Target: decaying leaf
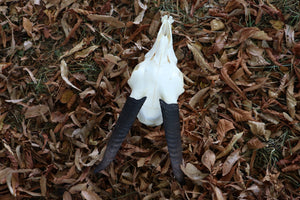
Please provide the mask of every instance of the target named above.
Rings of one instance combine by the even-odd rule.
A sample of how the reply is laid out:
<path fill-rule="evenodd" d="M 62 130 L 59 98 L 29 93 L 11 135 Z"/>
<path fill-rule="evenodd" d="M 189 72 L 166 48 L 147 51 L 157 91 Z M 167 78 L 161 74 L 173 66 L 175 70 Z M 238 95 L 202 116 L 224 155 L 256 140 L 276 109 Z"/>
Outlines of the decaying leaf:
<path fill-rule="evenodd" d="M 218 31 L 224 29 L 225 27 L 224 23 L 220 20 L 216 19 L 214 19 L 210 22 L 211 30 L 214 31 Z"/>
<path fill-rule="evenodd" d="M 260 149 L 266 146 L 267 145 L 263 143 L 256 137 L 253 138 L 247 142 L 248 147 L 251 149 Z"/>
<path fill-rule="evenodd" d="M 38 106 L 34 106 L 28 107 L 28 108 L 25 113 L 25 117 L 26 119 L 31 118 L 42 116 L 46 114 L 49 110 L 49 107 L 46 105 L 36 105 Z"/>
<path fill-rule="evenodd" d="M 194 183 L 198 185 L 202 185 L 202 180 L 208 175 L 201 172 L 201 171 L 196 168 L 193 164 L 189 163 L 187 163 L 186 166 L 181 166 L 181 168 L 185 175 L 189 177 Z"/>
<path fill-rule="evenodd" d="M 78 59 L 87 57 L 87 56 L 98 48 L 100 47 L 98 45 L 94 45 L 92 46 L 91 46 L 81 51 L 75 53 L 75 59 Z"/>
<path fill-rule="evenodd" d="M 63 60 L 61 62 L 60 68 L 61 72 L 61 76 L 64 81 L 69 85 L 74 88 L 80 91 L 81 91 L 80 89 L 75 86 L 69 81 L 68 76 L 68 70 L 66 62 Z"/>
<path fill-rule="evenodd" d="M 238 161 L 240 158 L 240 150 L 238 149 L 234 151 L 226 158 L 226 159 L 223 165 L 222 170 L 222 176 L 224 176 L 228 174 L 231 170 L 236 161 Z"/>
<path fill-rule="evenodd" d="M 206 150 L 204 154 L 202 156 L 201 160 L 202 164 L 208 168 L 210 172 L 211 172 L 215 162 L 216 158 L 215 154 L 211 150 L 207 149 L 209 150 Z"/>
<path fill-rule="evenodd" d="M 251 132 L 255 135 L 257 135 L 265 137 L 266 140 L 269 140 L 271 133 L 269 130 L 265 130 L 265 123 L 261 122 L 252 121 L 248 121 L 248 125 L 250 126 Z"/>
<path fill-rule="evenodd" d="M 81 191 L 81 194 L 84 199 L 89 200 L 100 200 L 103 199 L 99 197 L 95 192 L 91 191 L 88 191 L 84 190 L 86 191 Z"/>
<path fill-rule="evenodd" d="M 246 111 L 239 108 L 227 108 L 233 116 L 237 122 L 244 121 L 253 120 L 252 113 L 251 111 Z"/>
<path fill-rule="evenodd" d="M 295 108 L 297 105 L 297 101 L 295 97 L 294 96 L 294 78 L 292 78 L 289 82 L 289 84 L 287 88 L 286 95 L 287 104 L 289 113 L 292 118 L 296 117 L 295 116 L 296 111 Z"/>
<path fill-rule="evenodd" d="M 90 14 L 87 16 L 90 20 L 95 21 L 99 21 L 107 23 L 117 28 L 121 28 L 125 27 L 125 24 L 117 19 L 117 18 L 111 16 L 101 15 L 94 14 Z"/>
<path fill-rule="evenodd" d="M 23 17 L 23 26 L 25 30 L 30 37 L 32 37 L 32 31 L 33 25 L 31 21 L 25 17 Z"/>
<path fill-rule="evenodd" d="M 207 70 L 213 73 L 215 72 L 215 68 L 214 70 L 213 67 L 209 65 L 209 64 L 205 58 L 204 57 L 201 51 L 199 51 L 195 45 L 191 43 L 187 43 L 188 47 L 192 52 L 194 56 L 194 58 L 198 66 L 205 72 L 207 72 Z"/>
<path fill-rule="evenodd" d="M 200 90 L 190 99 L 189 103 L 191 107 L 195 108 L 196 104 L 200 102 L 200 101 L 210 88 L 209 87 L 205 87 L 207 88 L 204 88 Z"/>
<path fill-rule="evenodd" d="M 223 140 L 223 139 L 228 131 L 235 129 L 235 128 L 232 122 L 224 119 L 220 119 L 217 125 L 217 128 L 218 140 L 221 144 Z"/>
<path fill-rule="evenodd" d="M 232 149 L 235 143 L 242 137 L 243 133 L 242 131 L 241 133 L 239 133 L 233 136 L 232 140 L 230 142 L 221 153 L 217 155 L 217 159 L 219 159 L 227 155 Z"/>

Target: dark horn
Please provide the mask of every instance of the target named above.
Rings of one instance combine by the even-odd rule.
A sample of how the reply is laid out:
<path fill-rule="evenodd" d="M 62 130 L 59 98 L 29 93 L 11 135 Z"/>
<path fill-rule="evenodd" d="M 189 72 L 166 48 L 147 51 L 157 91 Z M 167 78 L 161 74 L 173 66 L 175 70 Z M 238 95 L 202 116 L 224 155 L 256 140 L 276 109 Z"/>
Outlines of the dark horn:
<path fill-rule="evenodd" d="M 146 99 L 146 97 L 144 97 L 138 100 L 134 99 L 135 98 L 128 97 L 124 106 L 116 123 L 116 125 L 108 142 L 104 156 L 102 160 L 96 167 L 94 171 L 94 173 L 96 173 L 100 171 L 105 169 L 112 161 L 115 157 L 122 143 L 129 131 L 135 120 L 138 113 Z"/>
<path fill-rule="evenodd" d="M 178 104 L 168 104 L 164 102 L 164 101 L 160 99 L 160 104 L 162 111 L 163 120 L 163 124 L 165 132 L 168 149 L 174 176 L 180 184 L 184 184 L 184 175 L 182 171 L 180 166 L 182 163 L 182 150 L 181 139 L 180 128 L 179 113 L 179 109 Z"/>

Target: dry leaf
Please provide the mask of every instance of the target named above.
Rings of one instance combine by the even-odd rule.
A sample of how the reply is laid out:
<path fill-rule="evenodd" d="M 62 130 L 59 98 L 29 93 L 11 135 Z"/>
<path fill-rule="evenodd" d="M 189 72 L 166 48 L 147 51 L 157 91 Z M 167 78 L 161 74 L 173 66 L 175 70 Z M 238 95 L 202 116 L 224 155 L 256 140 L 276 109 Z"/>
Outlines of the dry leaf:
<path fill-rule="evenodd" d="M 185 175 L 187 175 L 194 183 L 198 185 L 202 185 L 202 180 L 208 175 L 201 172 L 201 171 L 196 168 L 193 164 L 189 163 L 187 163 L 186 166 L 181 166 L 181 168 Z"/>
<path fill-rule="evenodd" d="M 269 22 L 271 23 L 272 27 L 276 29 L 276 30 L 280 30 L 283 29 L 283 28 L 285 24 L 283 21 L 277 20 L 270 20 Z"/>
<path fill-rule="evenodd" d="M 210 22 L 211 30 L 214 31 L 218 31 L 224 29 L 225 27 L 224 23 L 220 20 L 218 19 L 214 19 Z"/>
<path fill-rule="evenodd" d="M 286 24 L 285 27 L 284 31 L 285 31 L 286 44 L 288 48 L 292 48 L 293 47 L 295 42 L 294 37 L 295 34 L 294 29 L 292 26 Z"/>
<path fill-rule="evenodd" d="M 227 108 L 233 116 L 237 122 L 252 120 L 253 120 L 252 113 L 251 111 L 246 111 L 239 108 Z"/>
<path fill-rule="evenodd" d="M 46 196 L 47 191 L 47 187 L 46 182 L 47 184 L 47 179 L 45 175 L 42 175 L 40 179 L 40 183 L 41 193 L 42 196 Z"/>
<path fill-rule="evenodd" d="M 144 17 L 145 12 L 147 9 L 147 3 L 146 5 L 147 1 L 144 5 L 140 0 L 138 0 L 138 4 L 141 9 L 142 7 L 142 9 L 138 15 L 135 19 L 133 23 L 136 24 L 140 24 L 142 21 Z"/>
<path fill-rule="evenodd" d="M 217 155 L 217 159 L 219 159 L 227 155 L 232 149 L 235 143 L 242 137 L 243 133 L 242 131 L 241 133 L 239 133 L 233 136 L 233 137 L 230 142 L 221 153 Z"/>
<path fill-rule="evenodd" d="M 231 170 L 236 161 L 238 161 L 240 159 L 240 155 L 239 154 L 240 150 L 238 149 L 237 149 L 228 156 L 225 161 L 222 168 L 222 176 L 224 176 L 228 174 Z"/>
<path fill-rule="evenodd" d="M 66 51 L 59 59 L 60 60 L 65 57 L 69 56 L 82 49 L 83 49 L 83 48 L 87 43 L 87 39 L 83 39 L 83 40 L 70 50 Z"/>
<path fill-rule="evenodd" d="M 72 97 L 74 94 L 72 90 L 68 89 L 64 90 L 64 91 L 62 95 L 61 94 L 60 102 L 64 104 L 68 103 L 72 98 Z"/>
<path fill-rule="evenodd" d="M 89 200 L 100 200 L 103 199 L 99 197 L 95 192 L 91 191 L 88 191 L 84 190 L 86 191 L 81 191 L 81 194 L 84 199 Z"/>
<path fill-rule="evenodd" d="M 28 19 L 24 17 L 23 18 L 23 26 L 25 30 L 30 37 L 32 37 L 32 30 L 33 26 L 32 22 Z"/>
<path fill-rule="evenodd" d="M 197 103 L 199 103 L 202 98 L 203 100 L 203 96 L 205 96 L 210 88 L 209 87 L 205 87 L 207 88 L 204 88 L 199 91 L 190 99 L 189 103 L 192 108 L 195 108 Z"/>
<path fill-rule="evenodd" d="M 38 106 L 34 106 L 28 107 L 28 108 L 25 113 L 25 119 L 32 118 L 44 115 L 50 110 L 48 106 L 46 105 L 36 105 Z"/>
<path fill-rule="evenodd" d="M 256 137 L 253 138 L 247 142 L 247 147 L 248 145 L 249 149 L 260 149 L 265 147 L 267 145 L 263 143 Z"/>
<path fill-rule="evenodd" d="M 211 172 L 215 162 L 216 158 L 215 154 L 211 150 L 207 149 L 209 150 L 206 150 L 204 154 L 202 156 L 201 160 L 202 164 L 208 168 L 210 172 Z"/>
<path fill-rule="evenodd" d="M 269 140 L 271 133 L 269 130 L 265 130 L 265 123 L 261 122 L 252 121 L 248 121 L 248 124 L 250 127 L 251 132 L 255 135 L 264 136 L 266 140 Z"/>
<path fill-rule="evenodd" d="M 83 99 L 87 97 L 88 96 L 94 96 L 96 94 L 95 90 L 94 90 L 90 87 L 86 89 L 78 95 L 81 97 L 79 98 Z"/>
<path fill-rule="evenodd" d="M 286 99 L 289 113 L 292 118 L 294 118 L 296 113 L 295 107 L 297 106 L 297 101 L 295 97 L 294 96 L 294 78 L 292 78 L 289 82 L 289 84 L 286 91 Z"/>
<path fill-rule="evenodd" d="M 218 141 L 221 143 L 222 143 L 223 139 L 228 131 L 235 129 L 235 128 L 232 122 L 225 119 L 220 119 L 217 126 Z"/>
<path fill-rule="evenodd" d="M 65 191 L 63 195 L 63 200 L 72 200 L 72 198 L 71 194 L 67 191 Z"/>
<path fill-rule="evenodd" d="M 72 84 L 68 79 L 68 70 L 66 62 L 63 60 L 62 59 L 60 67 L 61 75 L 62 79 L 69 85 L 74 88 L 80 91 L 81 91 L 81 90 Z"/>
<path fill-rule="evenodd" d="M 94 45 L 92 46 L 91 46 L 81 51 L 75 53 L 75 59 L 85 58 L 94 51 L 98 48 L 100 47 L 98 45 Z"/>
<path fill-rule="evenodd" d="M 205 72 L 207 72 L 207 70 L 213 73 L 215 73 L 215 69 L 212 68 L 214 67 L 211 67 L 204 57 L 200 50 L 197 49 L 194 44 L 190 43 L 187 43 L 188 47 L 192 52 L 194 56 L 194 58 L 198 66 Z"/>
<path fill-rule="evenodd" d="M 212 198 L 212 199 L 221 200 L 225 200 L 226 199 L 223 194 L 222 192 L 217 186 L 211 185 L 213 188 L 214 193 L 213 193 L 216 198 Z"/>
<path fill-rule="evenodd" d="M 87 16 L 90 20 L 95 21 L 99 21 L 107 23 L 117 28 L 121 28 L 125 27 L 125 24 L 117 19 L 111 16 L 101 15 L 94 14 L 90 14 Z"/>

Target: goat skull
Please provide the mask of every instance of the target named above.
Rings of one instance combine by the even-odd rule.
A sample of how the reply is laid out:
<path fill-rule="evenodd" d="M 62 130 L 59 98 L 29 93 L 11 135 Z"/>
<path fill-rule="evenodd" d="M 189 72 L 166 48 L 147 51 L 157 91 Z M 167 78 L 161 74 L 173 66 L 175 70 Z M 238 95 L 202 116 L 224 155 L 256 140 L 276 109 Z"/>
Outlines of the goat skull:
<path fill-rule="evenodd" d="M 173 172 L 177 180 L 182 183 L 184 179 L 180 166 L 182 162 L 182 152 L 180 132 L 179 111 L 177 100 L 179 96 L 184 90 L 183 76 L 181 72 L 177 67 L 177 60 L 173 48 L 171 24 L 173 23 L 173 17 L 163 16 L 162 23 L 157 38 L 151 50 L 145 56 L 145 60 L 136 66 L 128 82 L 129 86 L 131 87 L 132 91 L 125 104 L 109 141 L 103 158 L 100 164 L 96 167 L 95 172 L 105 169 L 114 158 L 133 123 L 137 116 L 139 121 L 148 126 L 155 126 L 163 124 L 165 131 Z"/>

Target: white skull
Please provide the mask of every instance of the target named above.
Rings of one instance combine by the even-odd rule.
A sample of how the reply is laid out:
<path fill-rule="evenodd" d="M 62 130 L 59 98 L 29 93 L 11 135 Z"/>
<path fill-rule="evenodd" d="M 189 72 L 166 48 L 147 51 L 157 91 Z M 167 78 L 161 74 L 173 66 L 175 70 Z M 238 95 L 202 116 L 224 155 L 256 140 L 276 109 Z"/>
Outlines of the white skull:
<path fill-rule="evenodd" d="M 173 23 L 173 18 L 166 15 L 162 17 L 162 23 L 156 40 L 152 48 L 145 56 L 145 60 L 136 66 L 128 82 L 128 83 L 132 90 L 130 97 L 137 99 L 140 99 L 146 96 L 146 100 L 138 114 L 138 120 L 144 124 L 150 126 L 155 126 L 159 125 L 163 122 L 159 99 L 163 100 L 166 104 L 176 104 L 179 96 L 184 90 L 183 74 L 177 67 L 177 60 L 173 48 L 171 23 Z"/>

